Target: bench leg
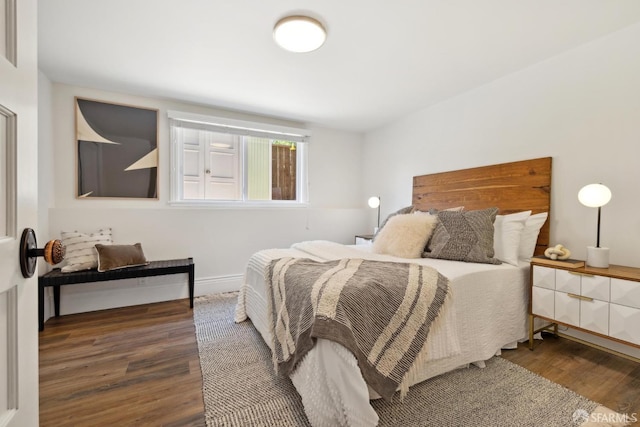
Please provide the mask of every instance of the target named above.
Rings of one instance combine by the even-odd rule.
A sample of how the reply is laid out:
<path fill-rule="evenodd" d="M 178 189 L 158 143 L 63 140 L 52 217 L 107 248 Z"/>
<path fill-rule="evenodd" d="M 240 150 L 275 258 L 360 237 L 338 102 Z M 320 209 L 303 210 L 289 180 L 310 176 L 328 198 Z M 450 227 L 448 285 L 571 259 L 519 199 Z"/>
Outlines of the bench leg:
<path fill-rule="evenodd" d="M 55 285 L 53 286 L 54 298 L 54 303 L 55 317 L 59 317 L 60 315 L 60 287 L 59 285 Z"/>
<path fill-rule="evenodd" d="M 194 304 L 194 282 L 195 278 L 194 277 L 194 266 L 193 264 L 189 266 L 189 274 L 188 272 L 189 278 L 189 290 L 190 308 L 193 308 Z"/>

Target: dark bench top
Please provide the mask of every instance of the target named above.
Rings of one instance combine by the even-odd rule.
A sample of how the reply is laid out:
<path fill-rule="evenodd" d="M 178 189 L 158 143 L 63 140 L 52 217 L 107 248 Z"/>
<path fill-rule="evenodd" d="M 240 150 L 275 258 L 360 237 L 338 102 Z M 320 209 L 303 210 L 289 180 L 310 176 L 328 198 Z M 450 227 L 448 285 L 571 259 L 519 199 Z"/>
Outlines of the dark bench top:
<path fill-rule="evenodd" d="M 39 285 L 44 286 L 54 286 L 79 283 L 95 282 L 131 278 L 148 277 L 152 276 L 183 273 L 187 273 L 194 268 L 193 258 L 178 259 L 159 261 L 152 261 L 148 264 L 143 266 L 129 267 L 103 272 L 98 272 L 96 269 L 65 273 L 61 273 L 60 269 L 55 269 L 39 277 Z"/>

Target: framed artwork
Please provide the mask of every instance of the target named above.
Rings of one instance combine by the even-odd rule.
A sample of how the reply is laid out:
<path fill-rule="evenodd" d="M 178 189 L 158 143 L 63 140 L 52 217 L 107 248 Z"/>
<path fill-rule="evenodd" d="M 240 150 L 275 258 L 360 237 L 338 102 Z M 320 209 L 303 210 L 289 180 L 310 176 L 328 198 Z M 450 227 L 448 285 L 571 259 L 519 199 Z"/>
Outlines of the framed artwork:
<path fill-rule="evenodd" d="M 158 199 L 158 110 L 103 102 L 75 97 L 77 175 L 77 198 L 127 198 Z"/>

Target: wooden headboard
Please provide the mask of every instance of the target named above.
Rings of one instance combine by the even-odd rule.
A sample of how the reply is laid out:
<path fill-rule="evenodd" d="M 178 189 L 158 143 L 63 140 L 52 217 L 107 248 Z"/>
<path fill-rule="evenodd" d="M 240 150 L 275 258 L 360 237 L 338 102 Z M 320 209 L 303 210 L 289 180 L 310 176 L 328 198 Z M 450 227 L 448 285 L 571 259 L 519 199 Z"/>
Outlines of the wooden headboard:
<path fill-rule="evenodd" d="M 533 213 L 550 212 L 551 178 L 551 157 L 542 158 L 446 172 L 413 177 L 413 189 L 412 204 L 418 209 L 426 211 L 432 208 L 441 209 L 463 206 L 466 211 L 498 206 L 500 215 L 529 210 Z M 541 254 L 549 245 L 549 218 L 539 233 L 535 254 Z"/>

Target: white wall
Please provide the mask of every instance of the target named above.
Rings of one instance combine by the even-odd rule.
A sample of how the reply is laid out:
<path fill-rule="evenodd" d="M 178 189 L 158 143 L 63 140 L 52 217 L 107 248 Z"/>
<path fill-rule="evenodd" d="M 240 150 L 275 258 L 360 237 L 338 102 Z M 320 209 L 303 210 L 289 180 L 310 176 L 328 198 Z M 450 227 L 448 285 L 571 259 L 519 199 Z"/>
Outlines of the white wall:
<path fill-rule="evenodd" d="M 52 85 L 48 78 L 40 71 L 38 77 L 38 131 L 39 135 L 38 156 L 38 223 L 36 234 L 38 243 L 42 244 L 48 240 L 49 233 L 48 210 L 51 206 L 53 202 L 53 181 L 52 177 L 54 172 L 53 145 L 52 92 Z M 45 271 L 45 263 L 40 261 L 38 266 L 40 272 Z"/>
<path fill-rule="evenodd" d="M 175 207 L 169 205 L 169 136 L 167 109 L 258 121 L 267 120 L 260 117 L 160 99 L 145 98 L 54 83 L 51 91 L 53 132 L 51 139 L 56 167 L 51 175 L 54 189 L 49 209 L 48 238 L 58 238 L 61 230 L 76 230 L 90 232 L 102 227 L 113 228 L 115 243 L 123 244 L 141 242 L 146 256 L 150 260 L 193 257 L 196 267 L 196 294 L 230 290 L 238 286 L 250 255 L 257 250 L 274 247 L 286 247 L 297 241 L 313 239 L 324 239 L 353 244 L 354 234 L 367 232 L 371 225 L 370 210 L 366 208 L 366 198 L 362 192 L 361 178 L 362 136 L 358 134 L 311 127 L 313 134 L 309 147 L 310 203 L 309 207 L 228 209 Z M 96 200 L 75 198 L 75 161 L 74 96 L 159 109 L 159 200 Z M 187 289 L 183 277 L 169 276 L 141 281 L 133 280 L 62 288 L 62 314 L 156 301 L 187 296 Z M 299 127 L 303 124 L 271 119 L 276 124 Z M 48 142 L 43 138 L 41 149 L 46 151 Z"/>
<path fill-rule="evenodd" d="M 577 199 L 578 190 L 587 183 L 601 182 L 609 186 L 613 194 L 613 200 L 602 209 L 601 245 L 611 247 L 611 262 L 640 267 L 640 217 L 636 213 L 640 207 L 637 188 L 640 176 L 640 30 L 640 24 L 585 45 L 430 108 L 422 110 L 365 136 L 364 167 L 365 194 L 380 193 L 384 202 L 382 208 L 387 213 L 411 203 L 411 176 L 457 169 L 548 156 L 553 157 L 551 242 L 567 245 L 579 259 L 586 257 L 586 246 L 595 244 L 597 211 L 580 204 Z"/>
<path fill-rule="evenodd" d="M 52 85 L 49 79 L 40 71 L 38 74 L 38 222 L 36 232 L 36 236 L 39 247 L 43 247 L 43 244 L 50 239 L 49 224 L 49 209 L 53 202 L 53 181 L 52 177 L 54 172 L 53 146 L 52 91 Z M 42 275 L 51 268 L 39 257 L 38 264 L 38 274 Z M 51 304 L 45 304 L 45 318 L 50 317 L 52 311 Z M 50 297 L 50 292 L 46 292 L 47 297 Z"/>
<path fill-rule="evenodd" d="M 364 168 L 365 194 L 381 194 L 384 214 L 411 203 L 412 176 L 546 156 L 553 157 L 552 182 L 551 239 L 552 244 L 561 243 L 570 248 L 576 258 L 586 258 L 586 245 L 595 245 L 597 210 L 581 206 L 576 195 L 583 185 L 600 181 L 609 186 L 613 194 L 613 200 L 602 209 L 601 245 L 611 247 L 611 263 L 640 267 L 640 225 L 638 187 L 640 177 L 640 23 L 582 46 L 427 109 L 419 111 L 392 124 L 365 135 Z"/>

